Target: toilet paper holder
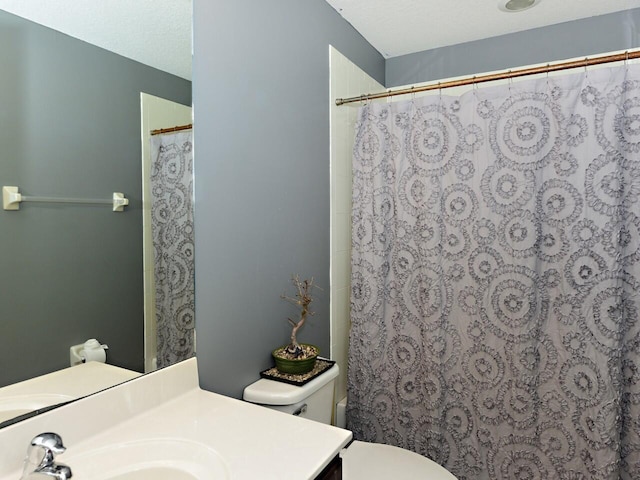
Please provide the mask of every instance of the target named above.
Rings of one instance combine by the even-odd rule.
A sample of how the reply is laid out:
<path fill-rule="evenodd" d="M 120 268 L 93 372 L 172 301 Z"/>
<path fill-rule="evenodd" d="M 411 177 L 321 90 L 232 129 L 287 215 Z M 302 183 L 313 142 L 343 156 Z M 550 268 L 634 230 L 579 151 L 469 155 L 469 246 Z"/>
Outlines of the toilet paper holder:
<path fill-rule="evenodd" d="M 106 363 L 106 351 L 109 347 L 105 344 L 101 344 L 97 339 L 90 339 L 82 344 L 75 345 L 70 348 L 70 365 L 73 366 L 90 361 L 97 361 L 102 363 Z"/>

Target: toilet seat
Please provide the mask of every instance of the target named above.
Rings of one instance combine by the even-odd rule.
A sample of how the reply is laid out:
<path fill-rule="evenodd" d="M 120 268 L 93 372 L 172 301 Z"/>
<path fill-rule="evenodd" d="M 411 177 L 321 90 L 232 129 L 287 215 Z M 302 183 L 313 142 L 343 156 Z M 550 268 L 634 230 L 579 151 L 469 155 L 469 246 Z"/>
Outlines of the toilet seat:
<path fill-rule="evenodd" d="M 342 474 L 344 480 L 417 480 L 421 479 L 430 480 L 458 480 L 443 467 L 428 458 L 407 450 L 398 447 L 382 444 L 354 441 L 341 452 L 342 464 Z"/>

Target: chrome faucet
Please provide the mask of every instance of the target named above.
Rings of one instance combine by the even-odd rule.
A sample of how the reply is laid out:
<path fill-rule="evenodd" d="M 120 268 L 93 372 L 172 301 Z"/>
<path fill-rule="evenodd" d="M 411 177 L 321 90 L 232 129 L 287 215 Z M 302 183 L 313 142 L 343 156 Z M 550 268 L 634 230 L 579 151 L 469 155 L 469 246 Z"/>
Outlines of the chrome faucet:
<path fill-rule="evenodd" d="M 34 438 L 29 445 L 24 463 L 23 473 L 20 480 L 69 480 L 72 476 L 71 469 L 65 465 L 55 463 L 55 455 L 63 453 L 66 449 L 63 444 L 60 436 L 54 433 L 42 433 Z"/>

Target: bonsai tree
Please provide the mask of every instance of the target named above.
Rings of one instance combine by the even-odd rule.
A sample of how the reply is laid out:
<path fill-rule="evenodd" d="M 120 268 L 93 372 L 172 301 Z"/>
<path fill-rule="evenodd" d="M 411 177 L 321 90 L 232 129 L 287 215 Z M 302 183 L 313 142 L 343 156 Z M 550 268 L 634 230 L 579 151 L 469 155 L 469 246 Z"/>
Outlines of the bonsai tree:
<path fill-rule="evenodd" d="M 288 317 L 288 320 L 292 327 L 290 342 L 284 349 L 291 358 L 298 358 L 305 355 L 305 351 L 300 345 L 297 340 L 297 333 L 304 324 L 308 316 L 315 315 L 308 309 L 313 300 L 312 293 L 313 288 L 319 288 L 314 283 L 314 279 L 300 281 L 298 275 L 294 275 L 291 280 L 297 291 L 294 298 L 284 295 L 280 297 L 297 306 L 300 310 L 298 322 Z"/>

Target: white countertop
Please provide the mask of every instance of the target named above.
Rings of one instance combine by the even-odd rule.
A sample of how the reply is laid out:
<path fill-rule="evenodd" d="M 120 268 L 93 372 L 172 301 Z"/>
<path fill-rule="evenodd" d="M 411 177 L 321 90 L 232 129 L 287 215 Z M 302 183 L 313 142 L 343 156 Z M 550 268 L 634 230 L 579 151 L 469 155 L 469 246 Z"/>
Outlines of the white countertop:
<path fill-rule="evenodd" d="M 192 359 L 147 375 L 22 422 L 0 430 L 0 480 L 15 480 L 19 478 L 28 442 L 39 433 L 50 431 L 60 434 L 68 450 L 56 460 L 71 467 L 76 479 L 97 478 L 91 468 L 100 468 L 100 461 L 84 462 L 97 449 L 118 446 L 124 453 L 128 444 L 130 452 L 135 452 L 136 446 L 149 446 L 146 451 L 165 446 L 178 456 L 181 445 L 192 445 L 186 450 L 219 459 L 219 466 L 229 479 L 294 480 L 314 479 L 351 439 L 351 432 L 202 390 L 198 387 L 196 359 Z M 118 456 L 110 452 L 116 465 Z"/>
<path fill-rule="evenodd" d="M 140 376 L 140 373 L 111 365 L 97 362 L 88 362 L 23 381 L 0 388 L 0 423 L 22 414 L 48 406 L 80 398 Z"/>

